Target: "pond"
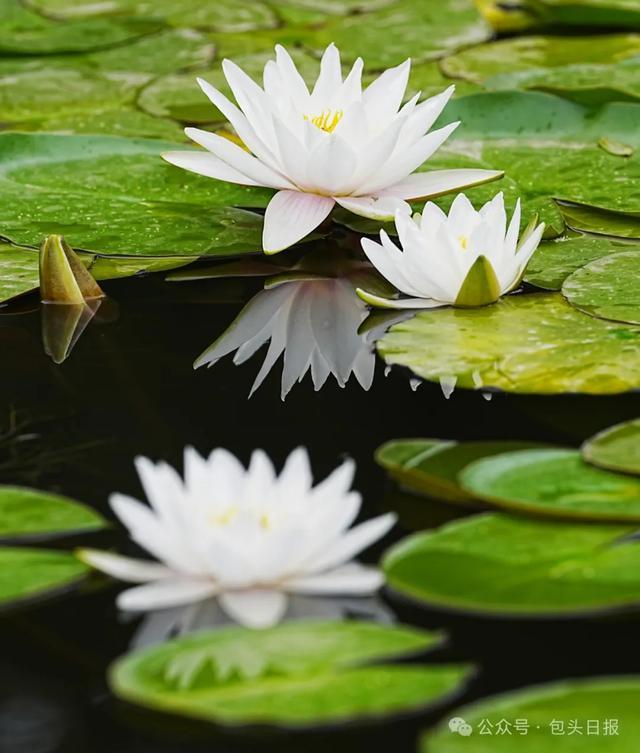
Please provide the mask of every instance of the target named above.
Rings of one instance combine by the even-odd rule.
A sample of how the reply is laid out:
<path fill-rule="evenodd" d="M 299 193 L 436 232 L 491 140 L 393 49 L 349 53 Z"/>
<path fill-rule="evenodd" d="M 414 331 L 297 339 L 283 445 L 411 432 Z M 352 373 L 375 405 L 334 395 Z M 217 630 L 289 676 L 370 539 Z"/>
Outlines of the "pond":
<path fill-rule="evenodd" d="M 640 102 L 640 5 L 634 0 L 421 1 L 413 0 L 220 0 L 0 1 L 0 382 L 0 753 L 159 753 L 395 750 L 410 753 L 585 751 L 635 752 L 640 738 L 640 660 L 635 649 L 640 601 Z"/>

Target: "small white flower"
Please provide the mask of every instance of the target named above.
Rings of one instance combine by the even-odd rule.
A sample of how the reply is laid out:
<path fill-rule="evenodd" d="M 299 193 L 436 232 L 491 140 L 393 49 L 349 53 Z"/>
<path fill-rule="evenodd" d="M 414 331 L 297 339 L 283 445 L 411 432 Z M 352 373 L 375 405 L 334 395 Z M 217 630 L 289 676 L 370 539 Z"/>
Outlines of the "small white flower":
<path fill-rule="evenodd" d="M 127 528 L 133 541 L 161 562 L 133 559 L 108 552 L 86 549 L 77 554 L 84 562 L 120 580 L 143 584 L 119 594 L 118 606 L 125 610 L 146 611 L 188 604 L 216 596 L 221 607 L 229 616 L 248 627 L 261 628 L 278 623 L 287 609 L 287 594 L 326 595 L 369 595 L 379 588 L 384 578 L 377 569 L 352 562 L 353 557 L 387 533 L 396 520 L 393 514 L 382 515 L 349 529 L 360 509 L 361 496 L 350 490 L 355 468 L 353 461 L 347 461 L 314 488 L 307 452 L 301 447 L 291 453 L 279 477 L 266 454 L 256 449 L 246 470 L 228 451 L 216 448 L 206 460 L 190 447 L 185 450 L 184 482 L 170 466 L 138 457 L 136 466 L 151 507 L 119 494 L 111 495 L 112 509 Z"/>
<path fill-rule="evenodd" d="M 451 304 L 465 307 L 482 306 L 493 302 L 518 286 L 530 259 L 541 239 L 545 225 L 531 223 L 518 242 L 521 212 L 519 199 L 508 229 L 503 194 L 499 193 L 477 212 L 465 195 L 461 193 L 455 198 L 448 216 L 434 204 L 428 201 L 422 214 L 396 213 L 395 222 L 402 250 L 395 245 L 384 230 L 380 232 L 381 244 L 362 238 L 363 250 L 376 269 L 402 293 L 411 298 L 387 299 L 358 289 L 358 294 L 370 305 L 391 308 L 429 308 Z"/>
<path fill-rule="evenodd" d="M 406 200 L 432 196 L 501 177 L 503 172 L 478 169 L 458 169 L 415 173 L 459 124 L 453 123 L 428 133 L 453 93 L 454 87 L 418 104 L 419 94 L 402 106 L 410 69 L 410 60 L 383 73 L 363 91 L 361 83 L 363 61 L 359 58 L 343 81 L 339 51 L 332 43 L 324 53 L 316 84 L 310 92 L 286 49 L 276 45 L 276 59 L 265 64 L 262 88 L 230 60 L 223 60 L 223 71 L 236 100 L 237 106 L 204 80 L 197 80 L 203 91 L 231 124 L 249 151 L 223 137 L 197 128 L 185 128 L 186 134 L 208 152 L 189 151 L 169 152 L 163 155 L 168 162 L 201 175 L 242 185 L 270 187 L 277 190 L 266 211 L 262 246 L 267 253 L 277 253 L 304 238 L 327 218 L 336 203 L 357 214 L 374 219 L 392 219 L 396 209 L 406 205 Z"/>

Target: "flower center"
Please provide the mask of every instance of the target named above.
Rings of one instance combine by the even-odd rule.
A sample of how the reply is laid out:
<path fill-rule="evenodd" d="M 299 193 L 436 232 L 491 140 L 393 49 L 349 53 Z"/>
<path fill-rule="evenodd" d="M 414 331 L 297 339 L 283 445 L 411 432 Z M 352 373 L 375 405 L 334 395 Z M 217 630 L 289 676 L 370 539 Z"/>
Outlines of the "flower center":
<path fill-rule="evenodd" d="M 304 119 L 310 122 L 321 130 L 329 133 L 333 132 L 342 118 L 344 114 L 342 110 L 334 110 L 326 109 L 320 114 L 312 117 L 305 115 Z"/>
<path fill-rule="evenodd" d="M 460 235 L 459 240 L 461 247 L 463 250 L 467 250 L 468 246 L 468 238 L 465 236 L 461 236 Z"/>

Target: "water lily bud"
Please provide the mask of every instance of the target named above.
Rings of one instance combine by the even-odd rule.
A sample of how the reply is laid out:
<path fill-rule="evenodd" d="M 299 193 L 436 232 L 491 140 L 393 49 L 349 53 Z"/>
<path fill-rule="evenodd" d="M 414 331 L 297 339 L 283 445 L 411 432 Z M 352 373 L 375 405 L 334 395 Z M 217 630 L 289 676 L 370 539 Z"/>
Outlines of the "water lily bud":
<path fill-rule="evenodd" d="M 60 235 L 50 235 L 44 241 L 40 250 L 40 295 L 43 303 L 67 304 L 80 304 L 88 300 L 103 298 L 105 294 L 73 250 Z"/>

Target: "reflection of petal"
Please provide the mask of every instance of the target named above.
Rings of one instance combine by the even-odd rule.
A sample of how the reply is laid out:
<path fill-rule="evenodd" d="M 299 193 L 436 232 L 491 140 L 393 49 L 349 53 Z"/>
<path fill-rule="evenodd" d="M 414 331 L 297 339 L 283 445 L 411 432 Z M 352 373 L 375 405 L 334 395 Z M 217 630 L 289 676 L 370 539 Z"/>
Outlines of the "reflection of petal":
<path fill-rule="evenodd" d="M 287 602 L 287 596 L 280 591 L 268 590 L 243 590 L 245 591 L 227 592 L 220 595 L 219 602 L 226 613 L 243 626 L 260 629 L 270 627 L 278 623 L 282 618 L 286 610 Z"/>
<path fill-rule="evenodd" d="M 87 302 L 75 304 L 54 304 L 42 303 L 42 333 L 44 350 L 56 364 L 60 364 L 67 359 L 85 329 L 97 312 L 102 302 L 101 298 Z"/>
<path fill-rule="evenodd" d="M 372 383 L 375 369 L 372 335 L 358 332 L 368 313 L 366 306 L 356 295 L 352 283 L 346 278 L 313 277 L 308 279 L 294 279 L 258 293 L 244 308 L 226 332 L 196 360 L 195 366 L 212 365 L 221 357 L 235 351 L 234 363 L 239 364 L 249 359 L 261 347 L 269 341 L 267 354 L 253 384 L 251 395 L 260 386 L 282 353 L 284 360 L 281 382 L 281 396 L 283 400 L 295 383 L 302 380 L 309 371 L 316 391 L 322 387 L 331 373 L 342 388 L 353 374 L 364 389 L 369 389 Z"/>

